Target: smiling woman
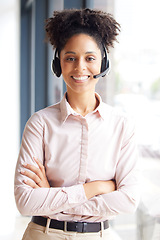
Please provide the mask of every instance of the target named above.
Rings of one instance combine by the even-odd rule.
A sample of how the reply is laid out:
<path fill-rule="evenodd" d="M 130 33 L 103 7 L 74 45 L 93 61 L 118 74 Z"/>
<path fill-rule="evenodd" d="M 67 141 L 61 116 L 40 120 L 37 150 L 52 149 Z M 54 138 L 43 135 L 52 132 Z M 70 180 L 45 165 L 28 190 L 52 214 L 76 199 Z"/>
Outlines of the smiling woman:
<path fill-rule="evenodd" d="M 103 72 L 104 66 L 108 69 L 105 50 L 114 44 L 120 26 L 111 15 L 104 12 L 87 9 L 79 10 L 66 10 L 54 13 L 53 17 L 47 20 L 46 31 L 51 44 L 56 48 L 55 54 L 59 54 L 53 61 L 53 70 L 58 77 L 62 75 L 68 89 L 61 102 L 37 112 L 28 121 L 25 128 L 15 174 L 15 196 L 18 209 L 24 215 L 29 215 L 33 216 L 24 235 L 23 240 L 75 239 L 99 240 L 100 239 L 113 240 L 108 220 L 121 213 L 131 213 L 135 211 L 139 200 L 137 158 L 134 124 L 130 118 L 102 102 L 101 98 L 95 91 L 95 87 L 99 79 L 99 73 Z"/>
<path fill-rule="evenodd" d="M 83 116 L 92 111 L 97 107 L 97 101 L 95 97 L 95 87 L 98 81 L 98 79 L 93 78 L 94 75 L 99 73 L 101 68 L 101 58 L 102 60 L 101 52 L 94 39 L 86 34 L 77 34 L 70 38 L 64 48 L 61 52 L 60 57 L 61 66 L 63 77 L 67 87 L 67 98 L 72 108 Z"/>
<path fill-rule="evenodd" d="M 95 87 L 98 80 L 93 78 L 94 74 L 98 74 L 100 72 L 101 64 L 101 52 L 93 38 L 85 34 L 77 34 L 70 38 L 65 46 L 62 50 L 60 54 L 60 60 L 63 77 L 67 87 L 67 94 L 68 98 L 70 95 L 77 94 L 85 94 L 87 98 L 91 100 L 92 103 L 93 99 L 92 98 L 96 99 L 95 98 L 94 94 L 95 90 Z"/>

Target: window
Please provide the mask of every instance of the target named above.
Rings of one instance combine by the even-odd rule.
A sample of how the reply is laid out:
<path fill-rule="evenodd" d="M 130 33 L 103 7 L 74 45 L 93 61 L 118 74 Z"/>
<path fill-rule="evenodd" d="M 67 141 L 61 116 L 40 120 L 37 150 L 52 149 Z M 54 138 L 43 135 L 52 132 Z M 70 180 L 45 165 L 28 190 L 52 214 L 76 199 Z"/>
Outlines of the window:
<path fill-rule="evenodd" d="M 38 1 L 28 1 L 22 0 L 21 3 L 21 64 L 21 71 L 20 75 L 21 89 L 20 94 L 21 92 L 21 121 L 20 119 L 21 125 L 21 135 L 22 135 L 25 123 L 28 119 L 33 113 L 41 108 L 45 107 L 47 104 L 46 90 L 47 88 L 47 71 L 46 73 L 47 65 L 47 47 L 44 41 L 45 37 L 44 27 L 44 20 L 47 15 L 47 2 L 41 0 L 37 2 Z"/>
<path fill-rule="evenodd" d="M 60 100 L 62 96 L 66 89 L 64 84 L 62 78 L 58 79 L 52 74 L 50 69 L 51 61 L 53 57 L 53 51 L 51 47 L 45 41 L 45 31 L 44 29 L 45 19 L 51 16 L 54 10 L 61 10 L 65 8 L 79 8 L 88 7 L 92 5 L 91 1 L 87 0 L 73 0 L 69 1 L 65 0 L 37 0 L 39 1 L 31 0 L 21 0 L 21 41 L 20 39 L 21 45 L 20 51 L 21 53 L 20 59 L 21 65 L 20 67 L 21 71 L 20 76 L 21 88 L 20 92 L 21 96 L 21 101 L 20 112 L 21 117 L 20 121 L 21 127 L 20 126 L 21 137 L 23 132 L 25 124 L 28 119 L 34 112 L 39 110 Z"/>
<path fill-rule="evenodd" d="M 133 0 L 129 1 L 125 0 L 105 1 L 94 1 L 94 8 L 104 9 L 114 15 L 116 19 L 121 25 L 121 32 L 119 37 L 119 41 L 111 52 L 110 57 L 112 61 L 112 70 L 111 75 L 100 84 L 98 91 L 102 91 L 102 95 L 105 101 L 126 112 L 134 117 L 136 121 L 138 146 L 140 157 L 139 161 L 142 168 L 142 177 L 141 181 L 142 187 L 142 199 L 135 215 L 131 216 L 120 216 L 113 222 L 113 226 L 116 231 L 123 240 L 137 240 L 135 239 L 147 240 L 154 239 L 155 236 L 159 236 L 160 226 L 159 222 L 160 210 L 159 204 L 160 196 L 160 179 L 159 175 L 160 169 L 160 130 L 159 126 L 160 118 L 160 74 L 159 70 L 160 54 L 159 41 L 160 43 L 160 33 L 158 25 L 160 18 L 158 11 L 160 4 L 158 0 L 150 1 L 141 0 L 141 1 Z"/>
<path fill-rule="evenodd" d="M 142 177 L 141 181 L 142 187 L 142 197 L 140 205 L 137 212 L 137 231 L 136 235 L 137 239 L 143 239 L 145 240 L 154 239 L 155 235 L 159 236 L 158 232 L 160 228 L 159 222 L 160 208 L 158 203 L 160 198 L 160 179 L 159 175 L 160 167 L 160 133 L 159 129 L 160 115 L 160 74 L 159 70 L 160 54 L 159 42 L 160 40 L 160 33 L 158 25 L 160 18 L 158 10 L 160 6 L 159 0 L 149 1 L 137 1 L 115 0 L 115 16 L 122 26 L 122 31 L 119 38 L 119 42 L 116 46 L 114 54 L 115 60 L 115 93 L 114 102 L 115 106 L 132 115 L 136 119 L 137 131 L 137 136 L 140 158 L 140 164 L 142 168 Z"/>

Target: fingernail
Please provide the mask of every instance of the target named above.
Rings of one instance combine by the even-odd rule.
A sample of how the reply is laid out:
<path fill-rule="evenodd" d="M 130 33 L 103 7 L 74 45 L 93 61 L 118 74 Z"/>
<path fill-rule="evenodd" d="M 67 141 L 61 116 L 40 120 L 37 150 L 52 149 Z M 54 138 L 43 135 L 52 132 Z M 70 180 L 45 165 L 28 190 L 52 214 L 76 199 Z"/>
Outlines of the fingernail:
<path fill-rule="evenodd" d="M 20 173 L 24 174 L 26 172 L 23 170 L 21 170 Z"/>

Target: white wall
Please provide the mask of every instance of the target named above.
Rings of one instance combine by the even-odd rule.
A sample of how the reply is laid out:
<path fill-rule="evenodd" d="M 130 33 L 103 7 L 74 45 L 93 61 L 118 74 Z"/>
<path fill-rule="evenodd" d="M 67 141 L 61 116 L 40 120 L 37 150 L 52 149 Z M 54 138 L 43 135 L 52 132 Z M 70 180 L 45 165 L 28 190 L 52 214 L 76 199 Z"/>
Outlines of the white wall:
<path fill-rule="evenodd" d="M 15 216 L 17 212 L 15 205 L 13 192 L 14 172 L 16 162 L 18 153 L 19 145 L 19 34 L 19 0 L 0 0 L 0 211 L 1 215 L 0 222 L 0 239 L 2 239 L 1 236 L 4 235 L 3 239 L 5 239 L 5 235 L 9 235 L 13 230 L 14 226 L 14 222 Z"/>

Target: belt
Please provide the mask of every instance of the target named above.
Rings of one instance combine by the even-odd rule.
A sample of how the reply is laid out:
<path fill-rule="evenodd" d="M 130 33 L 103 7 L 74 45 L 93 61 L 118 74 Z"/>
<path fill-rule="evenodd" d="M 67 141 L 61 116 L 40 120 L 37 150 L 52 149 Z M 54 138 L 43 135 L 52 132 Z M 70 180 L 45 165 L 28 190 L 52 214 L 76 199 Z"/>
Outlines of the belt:
<path fill-rule="evenodd" d="M 60 221 L 52 219 L 51 219 L 50 223 L 49 228 L 57 229 L 65 231 L 70 231 L 82 233 L 91 232 L 99 232 L 101 229 L 101 222 L 72 222 Z M 37 224 L 45 227 L 47 223 L 47 218 L 39 216 L 33 216 L 31 221 Z M 109 224 L 108 221 L 104 221 L 103 224 L 103 228 L 105 229 L 109 228 Z"/>

